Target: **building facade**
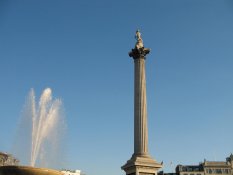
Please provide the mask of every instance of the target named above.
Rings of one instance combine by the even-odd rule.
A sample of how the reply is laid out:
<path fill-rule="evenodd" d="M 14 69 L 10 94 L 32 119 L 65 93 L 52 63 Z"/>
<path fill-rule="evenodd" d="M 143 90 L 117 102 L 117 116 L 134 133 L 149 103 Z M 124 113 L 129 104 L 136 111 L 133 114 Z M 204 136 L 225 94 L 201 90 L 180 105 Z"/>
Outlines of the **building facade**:
<path fill-rule="evenodd" d="M 226 161 L 207 161 L 205 160 L 198 165 L 177 165 L 176 170 L 176 174 L 179 175 L 233 175 L 233 155 L 231 154 L 230 156 L 226 158 Z"/>
<path fill-rule="evenodd" d="M 81 170 L 73 170 L 75 171 L 69 170 L 62 170 L 61 172 L 65 175 L 81 175 Z"/>
<path fill-rule="evenodd" d="M 0 166 L 14 165 L 18 165 L 19 164 L 19 160 L 15 158 L 10 154 L 5 153 L 1 152 L 0 153 Z"/>
<path fill-rule="evenodd" d="M 203 160 L 205 161 L 198 164 L 200 165 L 177 165 L 175 170 L 177 171 L 174 173 L 165 173 L 162 171 L 159 172 L 158 175 L 233 175 L 233 155 L 231 154 L 230 156 L 226 158 L 226 161 L 211 161 Z"/>
<path fill-rule="evenodd" d="M 200 165 L 178 165 L 176 168 L 176 174 L 179 175 L 204 175 L 204 170 L 202 164 L 198 164 Z"/>

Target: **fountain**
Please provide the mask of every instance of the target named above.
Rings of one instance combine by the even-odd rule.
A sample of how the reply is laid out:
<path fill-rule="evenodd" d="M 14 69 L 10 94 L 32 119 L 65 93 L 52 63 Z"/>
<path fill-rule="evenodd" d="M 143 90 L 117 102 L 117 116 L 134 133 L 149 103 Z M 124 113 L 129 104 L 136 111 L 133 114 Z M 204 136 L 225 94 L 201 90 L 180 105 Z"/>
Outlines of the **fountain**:
<path fill-rule="evenodd" d="M 50 88 L 46 88 L 43 92 L 41 96 L 38 104 L 36 104 L 35 98 L 35 94 L 32 88 L 30 92 L 23 110 L 22 121 L 21 119 L 19 130 L 17 133 L 17 137 L 18 139 L 15 144 L 18 148 L 15 154 L 17 157 L 21 159 L 20 154 L 25 156 L 27 161 L 23 160 L 25 164 L 30 164 L 31 167 L 25 166 L 8 166 L 0 167 L 0 175 L 30 175 L 39 174 L 43 175 L 52 174 L 60 174 L 60 172 L 54 170 L 42 168 L 33 168 L 34 166 L 39 167 L 53 167 L 60 168 L 63 161 L 64 161 L 61 156 L 62 154 L 62 139 L 64 135 L 65 127 L 64 116 L 62 112 L 62 101 L 58 99 L 52 100 L 52 91 Z M 31 152 L 28 155 L 27 152 Z"/>
<path fill-rule="evenodd" d="M 32 132 L 31 147 L 30 164 L 31 166 L 35 166 L 37 162 L 37 166 L 43 165 L 44 166 L 49 166 L 50 163 L 46 160 L 48 160 L 47 157 L 49 154 L 50 159 L 58 154 L 59 153 L 53 150 L 59 143 L 59 137 L 58 133 L 61 128 L 61 126 L 59 126 L 59 120 L 61 116 L 60 112 L 61 104 L 62 106 L 61 100 L 58 99 L 52 100 L 52 92 L 50 88 L 46 88 L 42 94 L 38 105 L 38 109 L 36 109 L 34 92 L 32 89 L 29 96 L 31 110 L 29 110 L 30 113 L 32 117 Z"/>

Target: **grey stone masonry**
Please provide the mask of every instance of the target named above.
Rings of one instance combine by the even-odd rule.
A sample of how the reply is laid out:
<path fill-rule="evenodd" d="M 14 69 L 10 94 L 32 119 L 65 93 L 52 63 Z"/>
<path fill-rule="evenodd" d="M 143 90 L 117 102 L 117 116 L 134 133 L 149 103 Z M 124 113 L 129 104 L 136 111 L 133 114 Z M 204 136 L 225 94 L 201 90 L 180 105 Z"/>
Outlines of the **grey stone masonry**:
<path fill-rule="evenodd" d="M 148 150 L 148 138 L 147 115 L 147 110 L 146 87 L 146 83 L 145 62 L 146 56 L 151 50 L 147 48 L 144 48 L 143 43 L 140 32 L 137 30 L 136 35 L 137 41 L 134 48 L 129 54 L 130 57 L 133 57 L 134 61 L 134 152 L 130 160 L 128 160 L 126 164 L 120 167 L 125 171 L 127 175 L 156 175 L 158 169 L 162 167 L 162 165 L 154 160 L 154 159 L 150 157 Z"/>
<path fill-rule="evenodd" d="M 147 120 L 147 107 L 146 92 L 145 61 L 144 56 L 140 56 L 142 57 L 136 58 L 134 60 L 134 110 L 134 152 L 135 156 L 147 156 L 148 154 L 148 141 Z"/>

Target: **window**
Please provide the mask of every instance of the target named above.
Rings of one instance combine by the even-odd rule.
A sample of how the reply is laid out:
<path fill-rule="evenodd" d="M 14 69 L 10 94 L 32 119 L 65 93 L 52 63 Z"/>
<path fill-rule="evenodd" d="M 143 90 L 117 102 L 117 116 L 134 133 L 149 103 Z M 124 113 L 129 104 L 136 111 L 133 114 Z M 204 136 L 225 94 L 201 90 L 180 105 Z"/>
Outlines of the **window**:
<path fill-rule="evenodd" d="M 216 174 L 222 174 L 222 173 L 221 169 L 216 169 Z"/>
<path fill-rule="evenodd" d="M 209 174 L 212 174 L 212 169 L 209 169 Z"/>

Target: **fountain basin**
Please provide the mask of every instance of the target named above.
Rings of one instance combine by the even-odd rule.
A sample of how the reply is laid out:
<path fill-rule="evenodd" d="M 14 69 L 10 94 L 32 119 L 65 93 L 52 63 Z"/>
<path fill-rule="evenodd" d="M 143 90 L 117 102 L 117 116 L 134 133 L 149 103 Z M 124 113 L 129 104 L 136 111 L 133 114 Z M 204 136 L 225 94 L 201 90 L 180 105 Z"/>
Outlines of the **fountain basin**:
<path fill-rule="evenodd" d="M 0 169 L 0 175 L 63 175 L 63 173 L 59 172 L 60 171 L 50 169 L 42 168 L 38 168 L 26 166 L 1 166 Z"/>

